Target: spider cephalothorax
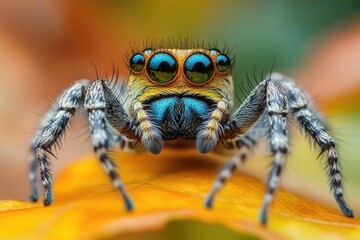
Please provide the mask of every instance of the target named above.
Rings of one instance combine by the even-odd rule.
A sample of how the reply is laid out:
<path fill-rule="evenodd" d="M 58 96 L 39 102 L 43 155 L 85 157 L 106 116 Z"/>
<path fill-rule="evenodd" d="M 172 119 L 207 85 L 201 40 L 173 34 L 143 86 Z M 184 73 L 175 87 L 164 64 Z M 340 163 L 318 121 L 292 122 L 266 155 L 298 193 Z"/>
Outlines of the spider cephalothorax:
<path fill-rule="evenodd" d="M 148 49 L 133 53 L 129 60 L 130 77 L 127 86 L 127 92 L 117 93 L 105 79 L 92 82 L 86 80 L 78 81 L 60 96 L 58 102 L 49 110 L 32 142 L 31 169 L 29 176 L 32 183 L 32 201 L 38 201 L 37 178 L 37 169 L 39 169 L 45 193 L 44 205 L 52 204 L 52 181 L 49 157 L 52 148 L 59 140 L 74 113 L 81 108 L 86 108 L 88 115 L 93 149 L 115 186 L 122 194 L 127 210 L 131 210 L 134 206 L 109 157 L 109 149 L 115 147 L 128 148 L 136 150 L 144 149 L 156 154 L 162 151 L 163 143 L 180 138 L 179 144 L 185 141 L 196 143 L 196 148 L 204 154 L 216 149 L 235 150 L 234 155 L 219 174 L 205 202 L 206 207 L 212 207 L 215 195 L 234 171 L 238 167 L 248 158 L 248 151 L 255 146 L 260 138 L 268 135 L 270 151 L 274 159 L 259 219 L 264 225 L 267 221 L 268 210 L 279 182 L 279 178 L 289 152 L 288 117 L 294 117 L 300 126 L 327 155 L 331 189 L 343 213 L 350 218 L 354 214 L 345 201 L 343 195 L 340 170 L 334 141 L 324 126 L 324 121 L 318 117 L 314 108 L 308 101 L 305 93 L 297 87 L 291 79 L 278 73 L 270 74 L 267 78 L 257 85 L 238 109 L 232 112 L 233 92 L 233 82 L 231 74 L 231 61 L 227 54 L 215 49 L 200 49 L 196 48 L 184 49 L 168 48 Z"/>
<path fill-rule="evenodd" d="M 216 49 L 209 50 L 197 49 L 186 50 L 172 49 L 161 49 L 155 50 L 147 49 L 142 52 L 134 54 L 130 60 L 130 67 L 131 73 L 128 84 L 130 102 L 134 103 L 130 110 L 130 115 L 134 118 L 141 114 L 137 119 L 141 122 L 138 129 L 142 132 L 142 141 L 147 149 L 153 153 L 160 153 L 163 140 L 169 140 L 178 138 L 195 139 L 201 126 L 207 121 L 206 117 L 218 106 L 220 109 L 214 113 L 207 125 L 209 126 L 203 134 L 209 135 L 208 139 L 213 139 L 213 135 L 218 135 L 220 121 L 224 122 L 228 119 L 232 102 L 233 89 L 230 58 Z M 210 151 L 200 138 L 197 147 L 202 152 Z M 160 131 L 152 128 L 152 121 Z M 148 114 L 152 115 L 148 122 Z M 144 111 L 137 109 L 141 107 Z"/>

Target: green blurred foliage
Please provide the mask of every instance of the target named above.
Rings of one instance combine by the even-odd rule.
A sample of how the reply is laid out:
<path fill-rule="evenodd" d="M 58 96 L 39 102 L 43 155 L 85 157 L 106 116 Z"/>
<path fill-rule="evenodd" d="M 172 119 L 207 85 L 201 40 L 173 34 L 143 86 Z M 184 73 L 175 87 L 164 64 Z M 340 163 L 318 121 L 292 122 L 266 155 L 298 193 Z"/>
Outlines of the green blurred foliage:
<path fill-rule="evenodd" d="M 114 33 L 116 37 L 116 30 L 124 24 L 130 25 L 131 29 L 126 36 L 122 35 L 117 37 L 129 39 L 130 43 L 139 37 L 143 39 L 154 38 L 181 38 L 186 37 L 196 40 L 201 40 L 218 43 L 220 47 L 226 44 L 236 54 L 236 66 L 233 72 L 235 79 L 244 79 L 247 73 L 253 77 L 260 78 L 263 70 L 266 75 L 270 70 L 275 61 L 275 71 L 285 71 L 300 63 L 303 56 L 307 51 L 309 42 L 333 25 L 357 15 L 360 10 L 360 1 L 323 0 L 313 1 L 278 0 L 272 1 L 231 0 L 221 1 L 211 0 L 196 1 L 192 0 L 176 1 L 164 1 L 160 0 L 146 1 L 133 1 L 97 0 L 95 2 L 100 10 L 105 12 L 109 22 L 113 24 Z"/>

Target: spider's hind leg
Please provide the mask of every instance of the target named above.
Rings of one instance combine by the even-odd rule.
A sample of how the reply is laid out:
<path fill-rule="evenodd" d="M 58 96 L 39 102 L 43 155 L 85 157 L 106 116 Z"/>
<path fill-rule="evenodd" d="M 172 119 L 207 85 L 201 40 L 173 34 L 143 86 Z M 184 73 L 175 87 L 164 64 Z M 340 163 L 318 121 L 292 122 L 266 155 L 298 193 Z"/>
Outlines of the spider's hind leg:
<path fill-rule="evenodd" d="M 37 178 L 37 167 L 39 169 L 45 196 L 44 205 L 49 205 L 53 202 L 52 185 L 52 177 L 50 167 L 51 165 L 48 154 L 53 155 L 51 152 L 53 145 L 58 143 L 60 138 L 63 134 L 71 118 L 77 109 L 81 107 L 84 100 L 85 90 L 89 84 L 87 80 L 83 80 L 77 82 L 65 91 L 59 99 L 58 104 L 55 103 L 42 120 L 41 125 L 32 142 L 30 161 L 30 171 L 29 176 L 32 186 L 31 201 L 38 201 Z"/>
<path fill-rule="evenodd" d="M 348 217 L 353 217 L 353 212 L 344 199 L 341 178 L 340 168 L 338 161 L 337 153 L 334 141 L 326 129 L 325 122 L 321 117 L 319 118 L 313 111 L 313 106 L 309 106 L 307 98 L 304 92 L 297 87 L 293 82 L 293 81 L 280 74 L 274 74 L 274 79 L 282 83 L 286 90 L 289 98 L 289 104 L 291 112 L 297 120 L 301 128 L 305 130 L 306 134 L 308 134 L 320 148 L 322 153 L 327 152 L 327 160 L 329 169 L 330 187 L 339 206 L 343 213 Z"/>
<path fill-rule="evenodd" d="M 57 102 L 56 104 L 55 102 L 42 119 L 40 126 L 31 142 L 31 146 L 29 160 L 29 164 L 30 166 L 29 171 L 29 175 L 28 175 L 30 182 L 31 186 L 31 190 L 30 201 L 33 202 L 37 202 L 39 197 L 38 186 L 38 162 L 36 158 L 36 150 L 38 142 L 47 127 L 55 116 L 58 110 Z"/>

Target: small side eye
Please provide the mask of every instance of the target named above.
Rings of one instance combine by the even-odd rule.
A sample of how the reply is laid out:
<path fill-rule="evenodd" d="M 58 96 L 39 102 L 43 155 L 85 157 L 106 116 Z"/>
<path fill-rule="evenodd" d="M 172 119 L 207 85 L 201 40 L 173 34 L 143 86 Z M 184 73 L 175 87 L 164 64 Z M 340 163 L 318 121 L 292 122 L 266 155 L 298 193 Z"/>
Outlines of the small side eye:
<path fill-rule="evenodd" d="M 142 71 L 145 65 L 145 59 L 144 55 L 140 53 L 137 53 L 133 55 L 130 60 L 130 66 L 133 71 L 137 73 Z"/>
<path fill-rule="evenodd" d="M 149 54 L 153 52 L 154 50 L 150 48 L 147 48 L 143 50 L 144 55 L 145 54 Z"/>
<path fill-rule="evenodd" d="M 228 71 L 230 69 L 231 63 L 229 57 L 224 54 L 219 54 L 216 58 L 215 63 L 216 61 L 216 66 L 219 72 L 223 73 Z"/>
<path fill-rule="evenodd" d="M 217 49 L 215 48 L 212 49 L 210 49 L 210 55 L 215 55 L 221 52 Z"/>
<path fill-rule="evenodd" d="M 151 79 L 157 83 L 163 84 L 168 82 L 174 79 L 177 73 L 178 69 L 178 65 L 176 60 L 173 56 L 168 53 L 164 52 L 158 52 L 153 55 L 149 60 L 147 66 L 147 71 L 148 75 Z"/>
<path fill-rule="evenodd" d="M 187 58 L 185 62 L 184 71 L 186 78 L 192 83 L 196 85 L 200 85 L 205 83 L 211 79 L 214 73 L 214 66 L 212 61 L 210 57 L 209 56 L 202 53 L 194 53 Z"/>

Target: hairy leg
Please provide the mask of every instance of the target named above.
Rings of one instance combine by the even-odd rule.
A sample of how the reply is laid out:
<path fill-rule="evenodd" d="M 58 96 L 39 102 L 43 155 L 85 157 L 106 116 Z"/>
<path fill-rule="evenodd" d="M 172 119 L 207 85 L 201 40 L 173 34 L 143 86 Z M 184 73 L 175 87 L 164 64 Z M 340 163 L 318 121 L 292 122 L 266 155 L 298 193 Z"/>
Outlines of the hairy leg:
<path fill-rule="evenodd" d="M 311 105 L 309 106 L 306 94 L 295 85 L 293 81 L 280 74 L 275 74 L 274 78 L 282 84 L 287 92 L 289 100 L 289 104 L 291 112 L 296 118 L 300 126 L 315 142 L 320 147 L 321 153 L 328 152 L 327 160 L 329 169 L 330 187 L 339 206 L 343 213 L 349 217 L 353 217 L 353 212 L 345 201 L 344 199 L 340 168 L 338 161 L 337 153 L 334 141 L 326 129 L 325 122 L 323 119 L 318 117 L 314 112 L 314 107 Z"/>
<path fill-rule="evenodd" d="M 274 157 L 273 165 L 268 180 L 266 194 L 263 201 L 259 216 L 259 220 L 263 225 L 267 225 L 268 213 L 269 209 L 274 197 L 275 192 L 278 186 L 282 169 L 285 163 L 290 149 L 289 142 L 287 118 L 288 111 L 288 102 L 285 90 L 281 85 L 273 81 L 269 81 L 266 100 L 266 110 L 268 115 L 270 128 L 269 135 L 269 142 L 270 150 Z"/>
<path fill-rule="evenodd" d="M 161 152 L 163 145 L 163 140 L 161 135 L 161 131 L 155 123 L 149 118 L 149 114 L 144 110 L 143 105 L 139 101 L 135 100 L 132 104 L 132 107 L 136 115 L 136 119 L 139 123 L 138 127 L 137 127 L 136 131 L 139 136 L 141 136 L 141 141 L 144 145 L 147 150 L 153 154 L 157 154 Z"/>
<path fill-rule="evenodd" d="M 47 126 L 52 122 L 58 111 L 58 107 L 57 102 L 52 105 L 52 106 L 45 115 L 42 119 L 40 125 L 39 129 L 36 132 L 34 137 L 31 142 L 31 146 L 29 160 L 29 164 L 30 166 L 29 171 L 29 175 L 28 175 L 30 182 L 31 186 L 31 190 L 30 201 L 34 202 L 38 201 L 39 196 L 38 187 L 38 162 L 36 156 L 36 148 L 39 141 Z"/>
<path fill-rule="evenodd" d="M 248 159 L 250 151 L 254 148 L 260 138 L 264 137 L 264 131 L 267 125 L 267 115 L 263 115 L 256 123 L 256 124 L 252 127 L 244 134 L 237 138 L 233 142 L 231 140 L 232 148 L 236 148 L 238 152 L 231 158 L 219 173 L 210 191 L 205 200 L 205 206 L 208 208 L 212 208 L 214 199 L 216 195 L 226 182 L 231 176 L 235 170 L 240 168 L 247 159 Z"/>
<path fill-rule="evenodd" d="M 254 89 L 225 126 L 224 139 L 239 135 L 246 133 L 253 127 L 256 122 L 263 122 L 258 120 L 260 116 L 264 114 L 268 117 L 270 144 L 270 150 L 274 156 L 274 162 L 267 186 L 267 192 L 264 199 L 260 214 L 260 220 L 262 224 L 266 224 L 268 211 L 273 198 L 274 193 L 277 188 L 282 167 L 287 157 L 289 150 L 288 128 L 287 124 L 288 104 L 286 93 L 281 84 L 271 79 L 267 79 L 262 82 Z M 236 164 L 241 163 L 243 156 L 241 152 L 235 156 L 219 175 L 214 185 L 213 189 L 208 196 L 205 204 L 210 207 L 215 194 L 222 185 L 222 183 L 229 177 L 231 172 L 235 169 Z M 245 137 L 244 140 L 250 140 Z"/>
<path fill-rule="evenodd" d="M 31 169 L 30 175 L 32 175 L 32 200 L 36 201 L 38 197 L 36 182 L 36 165 L 38 164 L 45 196 L 44 203 L 45 206 L 51 204 L 53 200 L 52 187 L 52 177 L 50 167 L 51 166 L 48 154 L 53 155 L 51 152 L 53 145 L 58 143 L 66 128 L 71 118 L 77 109 L 81 107 L 84 100 L 85 90 L 89 83 L 85 80 L 77 82 L 65 91 L 59 99 L 58 105 L 54 105 L 46 115 L 41 124 L 40 128 L 32 142 L 32 148 L 35 155 L 31 157 Z"/>
<path fill-rule="evenodd" d="M 110 123 L 114 121 L 120 133 L 128 128 L 130 120 L 118 101 L 109 88 L 107 82 L 99 80 L 90 85 L 86 94 L 85 107 L 88 112 L 92 144 L 94 150 L 101 164 L 113 183 L 113 185 L 121 194 L 124 200 L 125 206 L 128 211 L 132 210 L 134 207 L 133 203 L 124 186 L 124 185 L 115 169 L 115 165 L 109 156 L 109 149 L 111 144 L 114 139 L 113 129 L 108 126 L 107 121 L 111 119 Z M 110 102 L 112 107 L 108 107 Z M 109 108 L 113 108 L 110 111 Z"/>
<path fill-rule="evenodd" d="M 212 150 L 215 146 L 218 140 L 219 134 L 222 128 L 221 124 L 220 126 L 220 122 L 222 119 L 224 114 L 228 114 L 229 112 L 229 103 L 227 99 L 223 99 L 217 103 L 216 107 L 211 113 L 209 118 L 200 128 L 197 135 L 196 142 L 197 149 L 202 153 L 205 154 Z"/>

